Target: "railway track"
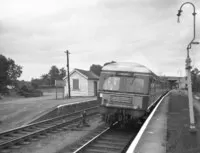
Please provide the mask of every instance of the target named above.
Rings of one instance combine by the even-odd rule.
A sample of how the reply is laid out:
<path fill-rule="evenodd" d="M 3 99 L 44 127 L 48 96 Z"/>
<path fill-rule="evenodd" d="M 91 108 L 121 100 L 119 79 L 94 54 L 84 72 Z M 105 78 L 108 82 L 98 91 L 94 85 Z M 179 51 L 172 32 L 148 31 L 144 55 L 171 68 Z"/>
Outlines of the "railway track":
<path fill-rule="evenodd" d="M 130 128 L 124 127 L 126 128 L 118 128 L 117 122 L 113 127 L 109 127 L 105 129 L 100 133 L 84 144 L 80 147 L 76 149 L 74 149 L 73 153 L 119 153 L 124 152 L 129 145 L 130 143 L 137 133 L 137 130 L 133 130 L 133 129 L 129 127 Z"/>
<path fill-rule="evenodd" d="M 72 150 L 71 152 L 76 153 L 121 153 L 125 152 L 128 148 L 130 144 L 140 130 L 140 128 L 152 112 L 164 95 L 165 95 L 169 92 L 166 92 L 163 96 L 159 98 L 155 104 L 154 104 L 150 110 L 150 112 L 146 114 L 143 118 L 133 125 L 127 126 L 126 126 L 123 128 L 115 128 L 120 126 L 116 122 L 115 125 L 111 127 L 108 127 L 97 134 L 89 140 L 87 141 L 79 147 Z M 63 152 L 64 153 L 66 151 L 62 151 L 61 153 Z"/>
<path fill-rule="evenodd" d="M 94 115 L 99 113 L 98 110 L 99 107 L 97 106 L 95 107 L 93 107 L 89 108 L 72 113 L 65 115 L 60 116 L 50 119 L 42 121 L 28 125 L 13 129 L 0 133 L 0 152 L 7 152 L 12 149 L 19 148 L 21 145 L 28 144 L 32 141 L 40 139 L 44 137 L 49 133 L 56 132 L 60 130 L 65 130 L 63 129 L 67 127 L 66 126 L 77 123 L 77 122 L 81 121 L 82 117 L 81 115 L 83 112 L 85 110 L 88 116 Z"/>

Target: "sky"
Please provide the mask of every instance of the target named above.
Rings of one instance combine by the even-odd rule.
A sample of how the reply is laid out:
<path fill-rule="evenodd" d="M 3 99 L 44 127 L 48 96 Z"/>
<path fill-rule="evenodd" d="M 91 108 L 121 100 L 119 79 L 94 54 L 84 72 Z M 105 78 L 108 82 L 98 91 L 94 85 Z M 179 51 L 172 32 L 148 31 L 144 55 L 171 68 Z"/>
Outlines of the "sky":
<path fill-rule="evenodd" d="M 111 61 L 128 62 L 134 62 L 142 64 L 146 66 L 158 75 L 175 76 L 185 76 L 185 70 L 186 47 L 193 37 L 193 8 L 189 5 L 183 6 L 183 12 L 180 18 L 180 23 L 177 23 L 177 12 L 184 0 L 179 0 L 87 0 L 16 0 L 0 0 L 0 54 L 13 59 L 17 64 L 22 66 L 23 73 L 19 79 L 29 81 L 33 78 L 38 78 L 49 71 L 52 65 L 56 65 L 59 68 L 66 67 L 66 55 L 64 51 L 69 50 L 70 71 L 76 68 L 88 70 L 92 64 L 97 64 L 102 65 L 107 62 Z M 193 45 L 190 53 L 192 61 L 192 66 L 200 69 L 200 45 Z M 200 41 L 200 0 L 192 0 L 196 7 L 196 40 Z"/>

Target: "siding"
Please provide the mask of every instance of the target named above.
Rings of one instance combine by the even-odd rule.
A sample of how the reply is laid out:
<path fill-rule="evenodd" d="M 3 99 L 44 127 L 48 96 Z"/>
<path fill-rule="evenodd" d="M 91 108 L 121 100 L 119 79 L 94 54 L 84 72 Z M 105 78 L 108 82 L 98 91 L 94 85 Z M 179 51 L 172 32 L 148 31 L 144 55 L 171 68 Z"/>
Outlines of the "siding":
<path fill-rule="evenodd" d="M 88 96 L 88 80 L 76 72 L 74 72 L 70 77 L 71 94 L 71 96 Z M 73 90 L 73 79 L 79 79 L 79 90 Z M 65 82 L 66 80 L 65 93 L 65 98 L 68 94 L 68 87 L 67 78 L 66 78 Z"/>

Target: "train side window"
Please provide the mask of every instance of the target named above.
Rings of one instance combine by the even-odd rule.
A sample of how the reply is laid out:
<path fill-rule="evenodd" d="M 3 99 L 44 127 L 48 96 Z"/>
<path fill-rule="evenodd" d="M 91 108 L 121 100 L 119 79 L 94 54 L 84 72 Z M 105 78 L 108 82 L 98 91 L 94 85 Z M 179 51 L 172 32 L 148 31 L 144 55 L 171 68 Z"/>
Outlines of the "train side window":
<path fill-rule="evenodd" d="M 155 80 L 152 78 L 151 83 L 151 88 L 150 86 L 151 90 L 151 93 L 154 93 L 155 92 L 155 88 L 156 84 Z"/>
<path fill-rule="evenodd" d="M 139 93 L 144 92 L 144 79 L 138 78 L 126 78 L 126 83 L 127 81 L 126 86 L 127 89 L 125 90 L 132 92 L 141 92 Z"/>

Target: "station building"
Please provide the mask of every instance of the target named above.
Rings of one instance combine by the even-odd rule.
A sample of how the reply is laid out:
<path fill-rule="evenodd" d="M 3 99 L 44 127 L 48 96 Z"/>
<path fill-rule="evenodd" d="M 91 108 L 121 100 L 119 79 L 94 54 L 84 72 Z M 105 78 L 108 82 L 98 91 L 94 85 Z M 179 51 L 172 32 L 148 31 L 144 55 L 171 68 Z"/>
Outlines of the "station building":
<path fill-rule="evenodd" d="M 183 77 L 169 76 L 164 77 L 167 79 L 170 85 L 171 90 L 172 89 L 174 88 L 178 88 L 182 89 L 186 88 L 186 86 L 187 82 L 186 77 Z"/>
<path fill-rule="evenodd" d="M 84 70 L 80 69 L 75 69 L 69 74 L 70 76 L 70 86 L 71 96 L 97 96 L 98 87 L 99 81 L 99 76 L 98 76 L 91 71 Z M 64 94 L 65 97 L 68 97 L 68 80 L 67 76 L 62 79 L 65 81 Z"/>

